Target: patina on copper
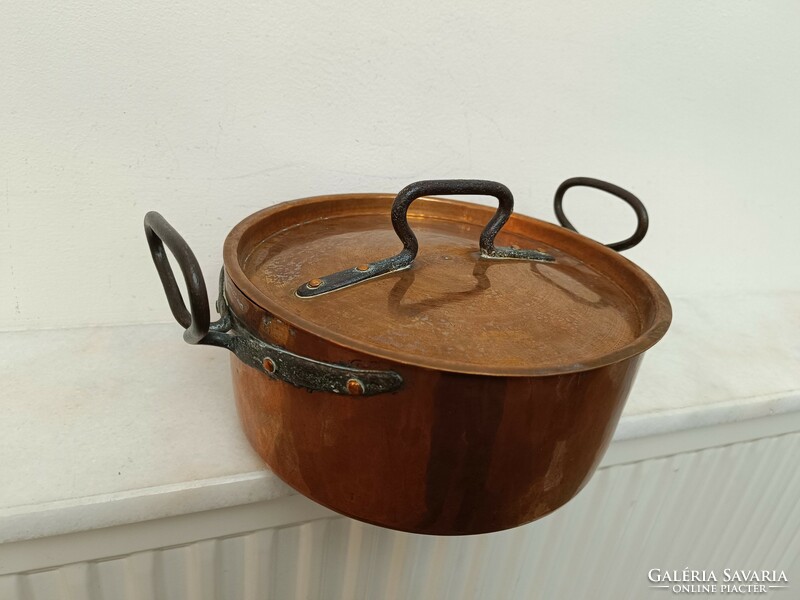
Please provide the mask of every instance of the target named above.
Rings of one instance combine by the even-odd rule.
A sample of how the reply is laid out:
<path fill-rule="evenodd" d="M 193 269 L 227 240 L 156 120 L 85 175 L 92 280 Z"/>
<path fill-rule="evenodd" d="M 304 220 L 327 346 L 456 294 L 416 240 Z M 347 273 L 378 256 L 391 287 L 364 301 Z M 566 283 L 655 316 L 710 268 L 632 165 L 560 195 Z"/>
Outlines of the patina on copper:
<path fill-rule="evenodd" d="M 642 353 L 664 336 L 672 316 L 662 289 L 641 269 L 612 250 L 564 228 L 515 214 L 496 235 L 498 245 L 534 249 L 552 256 L 553 262 L 483 259 L 477 246 L 481 231 L 496 212 L 493 208 L 455 200 L 420 198 L 408 209 L 408 220 L 419 240 L 419 251 L 410 267 L 309 299 L 296 296 L 295 289 L 317 277 L 392 256 L 400 246 L 389 219 L 394 196 L 383 194 L 349 194 L 308 198 L 276 205 L 250 216 L 233 229 L 225 242 L 223 307 L 248 335 L 308 360 L 402 378 L 397 391 L 366 396 L 360 377 L 347 378 L 341 392 L 311 392 L 281 380 L 259 363 L 231 357 L 236 402 L 247 439 L 279 477 L 306 496 L 343 514 L 382 526 L 419 533 L 451 535 L 491 532 L 516 526 L 548 514 L 572 498 L 589 480 L 609 443 L 632 384 Z M 215 337 L 200 343 L 232 344 Z M 225 330 L 212 323 L 210 336 Z"/>

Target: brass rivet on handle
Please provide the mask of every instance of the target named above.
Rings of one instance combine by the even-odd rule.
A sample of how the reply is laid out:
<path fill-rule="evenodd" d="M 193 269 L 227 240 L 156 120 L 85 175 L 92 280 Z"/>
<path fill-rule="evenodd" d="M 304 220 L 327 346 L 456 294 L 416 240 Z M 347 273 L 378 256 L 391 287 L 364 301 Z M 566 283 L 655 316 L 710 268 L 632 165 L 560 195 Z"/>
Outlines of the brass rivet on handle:
<path fill-rule="evenodd" d="M 363 272 L 369 270 L 370 266 L 367 264 L 362 264 L 358 266 L 357 265 L 356 270 L 359 271 Z"/>
<path fill-rule="evenodd" d="M 362 395 L 364 392 L 364 387 L 362 382 L 354 378 L 350 378 L 346 384 L 347 390 L 350 395 Z"/>
<path fill-rule="evenodd" d="M 264 369 L 269 373 L 274 373 L 274 372 L 276 368 L 275 362 L 270 358 L 268 357 L 263 360 L 262 364 Z"/>
<path fill-rule="evenodd" d="M 308 288 L 314 289 L 319 287 L 323 284 L 323 280 L 319 278 L 315 278 L 311 280 L 306 284 Z"/>

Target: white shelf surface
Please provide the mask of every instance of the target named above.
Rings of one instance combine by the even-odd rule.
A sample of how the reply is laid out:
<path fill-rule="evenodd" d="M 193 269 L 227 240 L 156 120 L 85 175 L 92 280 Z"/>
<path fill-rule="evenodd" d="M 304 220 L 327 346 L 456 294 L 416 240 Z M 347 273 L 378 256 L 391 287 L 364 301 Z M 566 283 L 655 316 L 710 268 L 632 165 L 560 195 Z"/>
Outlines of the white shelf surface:
<path fill-rule="evenodd" d="M 219 348 L 184 345 L 178 324 L 164 324 L 14 332 L 0 333 L 0 517 L 0 542 L 32 539 L 273 499 L 294 493 L 266 469 L 241 432 L 232 395 L 227 352 Z M 647 352 L 615 437 L 615 442 L 695 428 L 800 411 L 800 293 L 682 300 L 673 301 L 674 324 L 662 342 Z"/>

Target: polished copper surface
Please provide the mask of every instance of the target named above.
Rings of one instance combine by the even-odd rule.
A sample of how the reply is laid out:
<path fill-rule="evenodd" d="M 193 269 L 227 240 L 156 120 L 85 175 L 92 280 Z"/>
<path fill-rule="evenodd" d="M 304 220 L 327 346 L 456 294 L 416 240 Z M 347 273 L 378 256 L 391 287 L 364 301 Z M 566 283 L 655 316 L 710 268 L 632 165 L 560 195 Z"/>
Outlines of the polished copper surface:
<path fill-rule="evenodd" d="M 391 368 L 401 373 L 406 383 L 399 393 L 365 397 L 308 392 L 268 377 L 231 356 L 235 396 L 242 425 L 250 443 L 281 479 L 309 498 L 343 514 L 384 527 L 425 534 L 460 535 L 498 531 L 533 521 L 564 505 L 587 483 L 609 444 L 639 364 L 639 356 L 585 372 L 542 377 L 499 377 L 450 373 L 388 362 L 332 344 L 271 317 L 228 282 L 226 289 L 229 300 L 250 329 L 266 340 L 281 344 L 292 351 L 321 360 L 358 364 L 370 368 Z"/>

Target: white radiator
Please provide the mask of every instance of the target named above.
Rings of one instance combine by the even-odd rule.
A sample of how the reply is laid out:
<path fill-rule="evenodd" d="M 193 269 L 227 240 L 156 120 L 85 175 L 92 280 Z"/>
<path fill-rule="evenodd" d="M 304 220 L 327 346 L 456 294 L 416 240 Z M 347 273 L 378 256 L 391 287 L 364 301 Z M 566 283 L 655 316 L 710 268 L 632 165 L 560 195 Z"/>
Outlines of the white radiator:
<path fill-rule="evenodd" d="M 736 598 L 800 598 L 800 468 L 800 432 L 767 438 L 603 468 L 575 500 L 543 521 L 505 532 L 462 538 L 441 538 L 398 533 L 333 516 L 295 495 L 294 523 L 246 531 L 248 518 L 229 519 L 225 509 L 198 514 L 191 529 L 200 537 L 206 529 L 216 531 L 214 537 L 172 547 L 155 547 L 118 556 L 99 558 L 0 576 L 0 596 L 3 600 L 88 599 L 138 600 L 223 599 L 413 599 L 612 599 L 673 598 L 671 589 L 650 588 L 649 569 L 676 570 L 776 570 L 785 572 L 790 587 Z M 133 526 L 96 531 L 93 538 L 75 542 L 76 555 L 101 551 L 102 539 L 114 539 L 116 553 L 129 537 L 133 548 L 142 540 L 128 533 Z M 155 523 L 163 539 L 172 539 L 173 518 Z M 57 559 L 58 548 L 69 548 L 71 536 L 63 536 L 50 558 L 42 556 L 41 565 Z M 20 551 L 31 553 L 36 547 L 20 545 Z"/>

